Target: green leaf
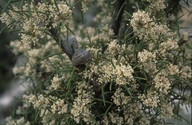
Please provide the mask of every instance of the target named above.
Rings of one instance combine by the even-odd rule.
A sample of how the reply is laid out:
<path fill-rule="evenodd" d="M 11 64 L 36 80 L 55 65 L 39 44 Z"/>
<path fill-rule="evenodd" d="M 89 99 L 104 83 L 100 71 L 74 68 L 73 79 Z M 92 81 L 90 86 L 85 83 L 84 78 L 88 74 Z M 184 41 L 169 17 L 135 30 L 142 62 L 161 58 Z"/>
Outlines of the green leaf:
<path fill-rule="evenodd" d="M 123 85 L 123 86 L 131 97 L 132 97 L 132 93 L 131 92 L 126 85 Z"/>
<path fill-rule="evenodd" d="M 139 63 L 133 67 L 133 71 L 134 70 L 142 64 L 140 63 Z"/>
<path fill-rule="evenodd" d="M 57 6 L 56 0 L 54 0 L 54 3 L 57 9 L 57 11 L 59 11 L 58 4 Z"/>
<path fill-rule="evenodd" d="M 114 104 L 111 104 L 107 109 L 105 112 L 105 114 L 106 116 L 109 110 L 112 106 Z"/>
<path fill-rule="evenodd" d="M 113 82 L 111 82 L 110 85 L 110 92 L 112 90 L 112 86 Z"/>
<path fill-rule="evenodd" d="M 132 33 L 128 33 L 125 37 L 126 38 L 134 33 L 135 32 L 130 32 Z"/>
<path fill-rule="evenodd" d="M 126 11 L 123 11 L 130 17 L 132 17 L 132 15 Z"/>
<path fill-rule="evenodd" d="M 38 17 L 39 15 L 34 1 L 33 4 L 35 11 L 37 15 Z"/>
<path fill-rule="evenodd" d="M 4 27 L 0 32 L 0 34 L 10 26 L 16 21 L 12 21 L 12 22 Z"/>
<path fill-rule="evenodd" d="M 148 93 L 149 93 L 153 90 L 154 86 L 152 85 L 149 90 Z"/>
<path fill-rule="evenodd" d="M 71 6 L 71 8 L 69 9 L 74 9 L 72 8 L 76 6 L 80 3 L 81 3 L 82 0 L 80 0 L 76 2 Z"/>
<path fill-rule="evenodd" d="M 143 80 L 147 80 L 145 78 L 139 77 L 134 77 L 134 79 Z"/>
<path fill-rule="evenodd" d="M 125 2 L 124 2 L 119 10 L 117 14 L 116 19 L 117 20 L 125 4 Z"/>
<path fill-rule="evenodd" d="M 69 25 L 65 25 L 66 28 L 74 35 L 76 34 L 67 26 Z"/>
<path fill-rule="evenodd" d="M 36 122 L 38 118 L 41 111 L 42 110 L 37 110 L 36 117 L 35 115 L 35 120 Z"/>
<path fill-rule="evenodd" d="M 7 4 L 5 6 L 1 13 L 4 13 L 7 8 L 10 4 L 12 0 L 9 0 Z"/>
<path fill-rule="evenodd" d="M 70 78 L 67 84 L 67 88 L 68 90 L 72 79 L 73 73 L 74 75 L 75 68 L 73 68 L 73 70 L 71 74 Z"/>
<path fill-rule="evenodd" d="M 102 86 L 102 95 L 104 106 L 106 106 L 105 99 L 104 90 L 104 86 Z"/>
<path fill-rule="evenodd" d="M 116 68 L 114 64 L 112 59 L 111 58 L 111 63 L 114 68 L 115 70 Z"/>
<path fill-rule="evenodd" d="M 103 102 L 103 100 L 98 98 L 94 98 L 95 100 Z M 112 104 L 114 104 L 112 102 L 105 100 L 105 103 Z"/>

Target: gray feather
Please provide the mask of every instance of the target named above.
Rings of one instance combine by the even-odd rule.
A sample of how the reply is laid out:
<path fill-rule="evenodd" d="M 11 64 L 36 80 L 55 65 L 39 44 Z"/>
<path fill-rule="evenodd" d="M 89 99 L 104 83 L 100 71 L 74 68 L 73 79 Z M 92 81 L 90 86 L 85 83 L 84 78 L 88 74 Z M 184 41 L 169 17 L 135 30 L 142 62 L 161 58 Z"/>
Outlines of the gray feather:
<path fill-rule="evenodd" d="M 73 55 L 74 54 L 76 49 L 78 49 L 78 43 L 76 39 L 77 38 L 72 37 L 68 37 L 68 41 L 67 39 L 63 40 L 62 41 L 62 47 L 66 54 L 67 54 L 71 59 Z"/>
<path fill-rule="evenodd" d="M 76 49 L 74 55 L 72 57 L 72 65 L 75 66 L 84 64 L 88 62 L 91 58 L 91 56 L 90 51 L 88 51 L 81 49 Z"/>

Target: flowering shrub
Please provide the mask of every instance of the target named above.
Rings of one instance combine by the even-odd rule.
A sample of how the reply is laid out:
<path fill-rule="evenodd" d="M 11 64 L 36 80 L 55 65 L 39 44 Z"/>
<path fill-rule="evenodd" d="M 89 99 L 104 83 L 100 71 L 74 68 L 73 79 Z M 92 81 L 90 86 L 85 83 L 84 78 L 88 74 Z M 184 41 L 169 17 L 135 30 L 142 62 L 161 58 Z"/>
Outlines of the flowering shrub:
<path fill-rule="evenodd" d="M 7 124 L 29 124 L 33 125 L 42 124 L 48 125 L 67 124 L 90 124 L 147 125 L 165 124 L 167 118 L 175 118 L 182 119 L 179 113 L 181 105 L 191 103 L 191 97 L 185 92 L 191 89 L 192 78 L 191 73 L 192 45 L 189 34 L 185 32 L 181 34 L 179 26 L 180 18 L 177 13 L 182 5 L 172 0 L 101 0 L 96 1 L 92 0 L 48 0 L 30 1 L 24 0 L 20 2 L 14 1 L 7 4 L 0 18 L 1 21 L 6 24 L 9 29 L 14 31 L 17 30 L 21 39 L 11 42 L 10 46 L 16 55 L 22 55 L 23 63 L 14 67 L 13 73 L 20 78 L 30 82 L 30 86 L 26 89 L 26 93 L 23 97 L 23 105 L 13 112 L 14 115 L 7 118 Z M 94 25 L 92 26 L 86 25 L 84 16 L 89 10 L 88 8 L 99 10 L 93 19 Z M 170 8 L 174 5 L 175 8 Z"/>

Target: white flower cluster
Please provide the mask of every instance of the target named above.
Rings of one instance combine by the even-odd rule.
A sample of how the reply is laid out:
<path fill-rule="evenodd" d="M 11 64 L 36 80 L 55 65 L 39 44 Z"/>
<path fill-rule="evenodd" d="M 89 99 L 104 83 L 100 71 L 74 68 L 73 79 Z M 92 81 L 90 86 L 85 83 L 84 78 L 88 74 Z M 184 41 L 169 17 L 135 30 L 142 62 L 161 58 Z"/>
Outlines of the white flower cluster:
<path fill-rule="evenodd" d="M 48 125 L 47 124 L 51 125 L 55 125 L 56 119 L 57 118 L 54 118 L 53 114 L 48 110 L 43 110 L 42 108 L 41 112 L 40 117 L 42 117 L 42 121 L 40 122 L 44 125 Z M 61 123 L 63 123 L 62 120 Z"/>
<path fill-rule="evenodd" d="M 138 53 L 138 57 L 140 62 L 145 63 L 149 61 L 157 59 L 156 58 L 156 53 L 152 53 L 144 49 L 143 51 Z"/>
<path fill-rule="evenodd" d="M 25 67 L 23 66 L 15 66 L 12 71 L 14 75 L 17 75 L 22 73 L 25 72 Z"/>
<path fill-rule="evenodd" d="M 78 83 L 78 92 L 77 90 L 78 95 L 74 100 L 73 104 L 73 108 L 71 110 L 71 114 L 73 115 L 73 119 L 78 123 L 80 122 L 80 118 L 81 119 L 88 124 L 92 124 L 94 123 L 93 119 L 93 115 L 90 109 L 91 108 L 91 104 L 93 100 L 93 96 L 94 94 L 91 90 L 92 87 L 85 82 L 81 83 Z"/>
<path fill-rule="evenodd" d="M 37 97 L 35 95 L 29 94 L 31 95 L 24 95 L 23 97 L 26 103 L 31 103 L 34 108 L 42 110 L 41 111 L 41 117 L 44 117 L 44 115 L 42 114 L 46 113 L 50 115 L 51 117 L 52 113 L 56 114 L 61 115 L 68 112 L 68 105 L 65 100 L 61 99 L 58 98 L 50 95 L 51 96 L 45 97 L 45 96 L 41 94 Z M 51 114 L 48 110 L 47 112 L 47 108 L 50 108 Z M 45 119 L 48 117 L 50 116 L 46 116 Z M 47 123 L 46 121 L 45 123 Z"/>
<path fill-rule="evenodd" d="M 140 125 L 150 125 L 150 119 L 147 115 L 147 114 L 142 111 L 141 108 L 140 104 L 138 103 L 131 102 L 127 105 L 124 105 L 120 110 L 118 107 L 117 111 L 115 110 L 112 111 L 107 114 L 109 115 L 105 115 L 103 119 L 102 124 L 106 125 L 110 125 L 110 123 L 116 124 L 119 125 L 125 125 L 123 124 L 130 125 L 135 125 L 133 124 L 137 121 Z M 123 113 L 121 116 L 120 113 L 122 110 L 123 112 Z"/>
<path fill-rule="evenodd" d="M 58 69 L 60 69 L 64 68 L 59 66 L 59 65 L 70 64 L 72 62 L 70 60 L 64 52 L 62 55 L 56 55 L 50 56 L 50 57 L 46 59 L 41 61 L 40 64 L 41 62 L 41 68 L 43 68 L 46 72 L 50 72 L 55 71 L 56 66 L 57 66 Z M 58 65 L 57 65 L 55 64 L 60 64 Z M 68 74 L 65 75 L 68 76 Z"/>
<path fill-rule="evenodd" d="M 13 20 L 7 13 L 3 13 L 0 18 L 1 22 L 7 24 L 5 25 L 10 25 L 13 21 Z"/>
<path fill-rule="evenodd" d="M 189 39 L 190 34 L 187 32 L 184 31 L 181 33 L 183 40 L 188 41 Z"/>
<path fill-rule="evenodd" d="M 10 47 L 12 48 L 12 52 L 15 54 L 23 53 L 24 52 L 28 50 L 28 48 L 26 46 L 22 45 L 21 41 L 17 40 L 12 41 L 10 43 Z"/>
<path fill-rule="evenodd" d="M 71 18 L 71 14 L 72 12 L 69 7 L 66 3 L 67 2 L 62 1 L 58 3 L 57 6 L 55 4 L 51 5 L 48 6 L 48 11 L 50 12 L 49 19 L 52 19 L 53 21 L 53 27 L 56 27 L 60 22 L 70 20 Z"/>
<path fill-rule="evenodd" d="M 154 82 L 152 83 L 156 85 L 155 86 L 156 90 L 160 91 L 161 93 L 168 94 L 168 90 L 170 89 L 171 83 L 167 77 L 167 72 L 166 71 L 162 71 L 156 75 L 153 80 Z"/>
<path fill-rule="evenodd" d="M 145 71 L 148 73 L 153 73 L 157 72 L 156 61 L 157 63 L 156 58 L 156 53 L 155 52 L 151 52 L 144 49 L 143 51 L 138 53 L 138 57 L 139 61 L 143 64 L 141 66 L 143 66 Z M 143 67 L 139 67 L 141 68 Z"/>
<path fill-rule="evenodd" d="M 125 51 L 125 45 L 121 46 L 117 43 L 117 40 L 113 40 L 113 41 L 109 43 L 108 50 L 110 54 L 109 56 L 112 57 L 114 57 L 119 54 L 123 52 L 124 49 Z"/>
<path fill-rule="evenodd" d="M 108 6 L 110 5 L 106 3 L 109 2 L 113 3 L 114 1 L 115 0 L 110 0 L 106 2 L 105 0 L 100 0 L 98 1 L 97 2 L 97 6 L 101 8 L 100 14 L 99 12 L 96 16 L 95 16 L 93 20 L 96 22 L 100 22 L 98 23 L 102 26 L 100 27 L 104 27 L 106 24 L 110 24 L 112 20 L 112 16 L 113 12 L 111 8 L 110 7 L 112 6 Z M 106 18 L 103 18 L 104 17 Z"/>
<path fill-rule="evenodd" d="M 53 102 L 53 105 L 51 107 L 51 111 L 55 113 L 58 113 L 60 115 L 64 113 L 67 113 L 68 109 L 68 104 L 65 104 L 64 100 L 58 99 L 57 100 L 54 104 Z"/>
<path fill-rule="evenodd" d="M 141 99 L 144 105 L 150 107 L 155 108 L 153 107 L 157 107 L 160 102 L 159 96 L 158 93 L 151 91 L 153 92 L 149 92 L 147 95 L 143 95 L 145 94 L 139 96 L 139 99 Z"/>
<path fill-rule="evenodd" d="M 17 7 L 13 5 L 12 8 L 12 10 L 10 10 L 6 13 L 7 12 L 2 13 L 1 17 L 0 15 L 0 20 L 1 22 L 6 24 L 7 26 L 13 23 L 14 22 L 19 21 L 22 17 L 22 15 L 16 12 L 20 10 L 17 8 Z M 11 29 L 11 26 L 10 27 Z"/>
<path fill-rule="evenodd" d="M 168 39 L 168 40 L 164 42 L 159 45 L 160 47 L 161 48 L 157 51 L 163 56 L 165 56 L 165 52 L 168 51 L 176 49 L 179 47 L 177 43 L 178 41 L 179 40 Z"/>
<path fill-rule="evenodd" d="M 143 38 L 147 41 L 154 40 L 152 41 L 157 40 L 158 40 L 160 35 L 164 35 L 168 37 L 174 36 L 172 32 L 168 32 L 169 30 L 169 28 L 165 25 L 158 23 L 160 24 L 155 23 L 155 18 L 150 18 L 150 16 L 147 12 L 138 10 L 137 12 L 133 13 L 133 19 L 131 19 L 130 24 L 131 22 L 131 26 L 132 26 L 135 33 L 139 38 L 141 41 Z"/>
<path fill-rule="evenodd" d="M 100 33 L 91 38 L 91 40 L 93 43 L 97 43 L 97 41 L 100 41 L 102 43 L 107 43 L 111 42 L 111 36 L 115 35 L 114 34 L 112 30 L 109 25 L 104 25 L 102 29 L 104 31 Z"/>
<path fill-rule="evenodd" d="M 55 75 L 52 80 L 52 83 L 50 87 L 52 87 L 50 88 L 55 90 L 59 89 L 61 87 L 61 83 L 63 79 L 64 81 L 65 76 L 63 76 L 60 78 L 59 79 L 58 75 Z"/>
<path fill-rule="evenodd" d="M 182 68 L 180 72 L 181 72 L 181 77 L 185 79 L 191 79 L 192 77 L 192 70 L 190 66 L 182 66 Z"/>
<path fill-rule="evenodd" d="M 38 72 L 35 67 L 38 65 L 38 69 L 47 73 L 54 71 L 55 71 L 56 66 L 58 70 L 64 68 L 55 64 L 65 65 L 72 62 L 70 60 L 65 53 L 61 54 L 54 54 L 62 51 L 61 50 L 56 44 L 54 40 L 49 39 L 49 41 L 43 45 L 41 45 L 37 48 L 35 48 L 28 50 L 28 48 L 24 45 L 22 45 L 21 41 L 16 40 L 11 42 L 10 45 L 13 49 L 13 52 L 16 54 L 24 53 L 22 54 L 26 57 L 22 57 L 21 59 L 19 59 L 23 61 L 18 63 L 20 64 L 15 65 L 14 69 L 13 67 L 13 72 L 15 75 L 19 75 L 23 73 L 25 76 L 34 77 L 37 75 L 40 77 L 42 72 Z M 57 83 L 55 82 L 53 82 L 51 88 L 54 89 L 58 88 L 59 87 Z M 62 77 L 62 79 L 63 79 L 69 76 L 66 73 L 64 78 L 64 74 Z M 46 55 L 52 55 L 50 56 L 46 57 L 48 56 Z M 22 77 L 24 76 L 20 76 L 20 78 Z M 51 50 L 53 51 L 50 51 Z"/>
<path fill-rule="evenodd" d="M 122 92 L 122 88 L 117 88 L 113 96 L 112 97 L 114 104 L 118 106 L 126 105 L 130 100 L 130 97 L 126 96 L 124 92 Z"/>
<path fill-rule="evenodd" d="M 88 7 L 87 7 L 90 3 L 91 2 L 95 0 L 82 0 L 81 3 L 82 7 L 82 11 L 85 13 L 88 9 Z"/>
<path fill-rule="evenodd" d="M 22 15 L 21 15 L 17 12 L 21 11 L 15 5 L 13 8 L 14 11 L 9 11 L 9 14 L 5 13 L 2 14 L 0 20 L 4 23 L 8 24 L 8 25 L 14 20 L 16 21 L 22 29 L 20 33 L 21 39 L 21 40 L 25 45 L 29 47 L 31 44 L 32 43 L 36 44 L 39 40 L 40 38 L 44 38 L 46 35 L 43 31 L 47 29 L 47 24 L 48 26 L 50 22 L 52 22 L 52 26 L 55 27 L 60 23 L 63 21 L 66 23 L 69 19 L 70 21 L 72 11 L 70 9 L 68 5 L 64 2 L 59 2 L 57 7 L 53 2 L 53 4 L 47 5 L 43 2 L 39 2 L 38 5 L 35 5 L 33 0 L 30 5 L 27 1 L 24 5 L 23 4 L 22 11 L 26 13 Z M 21 22 L 22 23 L 18 23 L 19 19 Z M 30 14 L 28 14 L 30 8 Z"/>
<path fill-rule="evenodd" d="M 145 115 L 143 115 L 143 117 L 139 120 L 139 124 L 142 125 L 150 125 L 150 120 L 145 117 Z"/>
<path fill-rule="evenodd" d="M 113 72 L 116 76 L 116 83 L 120 85 L 129 84 L 129 82 L 134 82 L 134 79 L 132 73 L 133 75 L 134 71 L 130 65 L 125 66 L 127 65 L 118 65 L 114 68 L 116 68 Z"/>
<path fill-rule="evenodd" d="M 11 118 L 13 117 L 8 117 L 4 120 L 6 121 L 6 125 L 30 125 L 30 122 L 25 120 L 24 116 L 23 118 L 22 116 L 20 119 L 16 120 Z"/>
<path fill-rule="evenodd" d="M 50 100 L 49 99 L 45 97 L 41 94 L 37 97 L 36 96 L 31 94 L 32 95 L 23 95 L 23 98 L 26 102 L 31 103 L 33 104 L 34 108 L 40 108 L 45 109 L 49 106 L 47 105 L 50 105 Z"/>
<path fill-rule="evenodd" d="M 113 124 L 122 125 L 124 122 L 123 117 L 119 116 L 119 114 L 112 112 L 110 112 L 109 115 L 109 117 L 111 121 Z"/>
<path fill-rule="evenodd" d="M 149 7 L 148 5 L 149 10 L 148 11 L 152 12 L 150 13 L 162 10 L 166 8 L 165 1 L 166 0 L 146 0 L 146 1 L 150 3 Z M 143 1 L 145 1 L 143 0 L 141 0 Z"/>
<path fill-rule="evenodd" d="M 179 75 L 180 73 L 179 69 L 177 65 L 174 65 L 170 63 L 168 66 L 168 75 Z"/>
<path fill-rule="evenodd" d="M 119 65 L 118 62 L 115 58 L 112 58 L 111 61 L 108 62 L 104 61 L 101 62 L 97 65 L 95 65 L 93 64 L 91 69 L 85 72 L 84 73 L 85 78 L 91 78 L 92 76 L 92 74 L 97 74 L 99 78 L 98 77 L 98 82 L 102 84 L 115 81 L 117 85 L 125 85 L 131 83 L 129 82 L 134 82 L 134 80 L 133 75 L 134 71 L 130 65 L 129 64 L 125 65 L 121 63 Z"/>
<path fill-rule="evenodd" d="M 88 49 L 93 57 L 97 57 L 100 53 L 101 56 L 101 49 L 93 48 L 88 48 Z"/>
<path fill-rule="evenodd" d="M 124 112 L 123 113 L 125 121 L 125 124 L 128 124 L 133 125 L 134 123 L 134 119 L 141 115 L 143 118 L 141 110 L 139 108 L 139 104 L 137 103 L 133 103 L 135 102 L 131 103 L 126 107 L 124 107 Z"/>

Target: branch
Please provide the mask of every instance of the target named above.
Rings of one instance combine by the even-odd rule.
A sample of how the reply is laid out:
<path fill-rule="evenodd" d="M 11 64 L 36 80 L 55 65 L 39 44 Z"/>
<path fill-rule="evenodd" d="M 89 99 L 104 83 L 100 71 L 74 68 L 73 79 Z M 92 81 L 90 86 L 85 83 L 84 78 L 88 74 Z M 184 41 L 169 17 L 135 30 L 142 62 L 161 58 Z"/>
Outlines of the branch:
<path fill-rule="evenodd" d="M 178 40 L 178 46 L 181 46 L 187 42 L 189 41 L 182 39 L 181 38 L 179 42 Z M 189 37 L 188 35 L 188 39 L 191 39 L 192 38 L 191 34 Z"/>
<path fill-rule="evenodd" d="M 185 40 L 181 40 L 178 42 L 178 46 L 181 46 L 188 41 Z"/>
<path fill-rule="evenodd" d="M 124 6 L 123 5 L 125 1 L 126 0 L 117 0 L 116 5 L 115 11 L 113 16 L 112 27 L 113 31 L 115 34 L 115 36 L 117 36 L 119 32 L 120 25 L 122 17 L 124 11 L 122 10 L 124 10 Z"/>

